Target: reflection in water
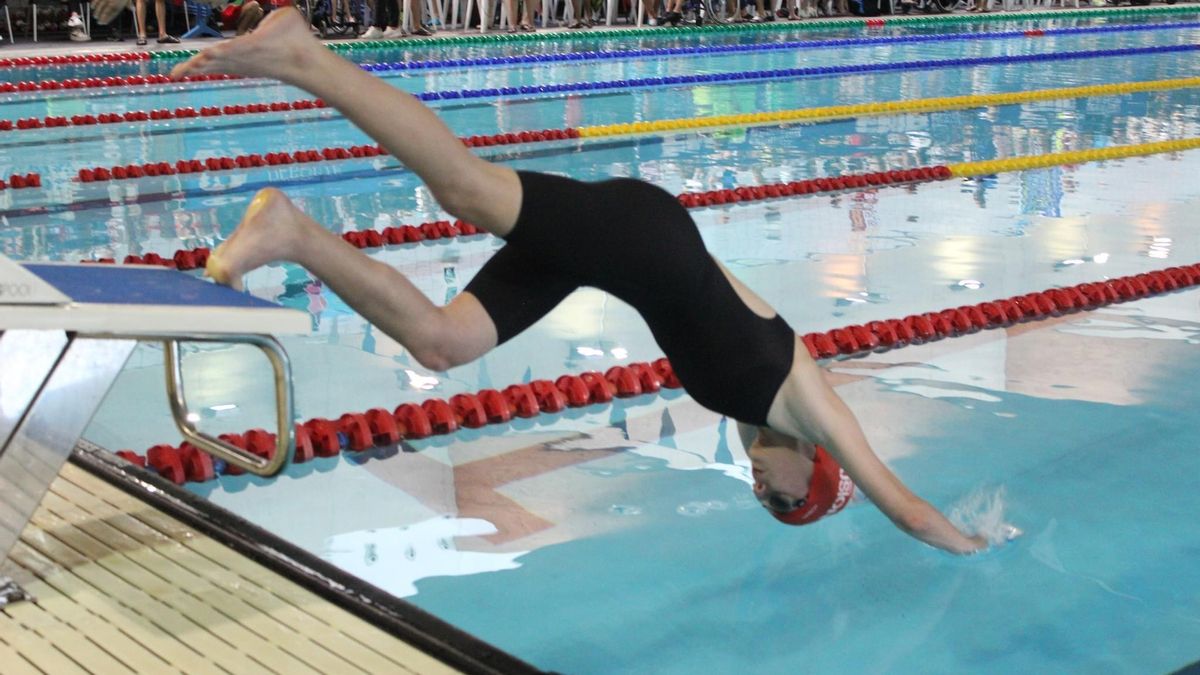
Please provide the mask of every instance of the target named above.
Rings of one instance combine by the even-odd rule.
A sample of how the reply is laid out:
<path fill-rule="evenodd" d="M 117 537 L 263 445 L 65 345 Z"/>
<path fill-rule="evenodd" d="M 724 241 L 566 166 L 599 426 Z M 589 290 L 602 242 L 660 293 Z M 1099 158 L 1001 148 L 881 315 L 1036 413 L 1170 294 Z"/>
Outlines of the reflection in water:
<path fill-rule="evenodd" d="M 409 526 L 352 532 L 335 535 L 327 539 L 322 556 L 340 568 L 398 597 L 409 597 L 417 594 L 417 582 L 424 578 L 468 575 L 518 568 L 517 560 L 524 552 L 488 553 L 457 550 L 455 538 L 493 534 L 497 531 L 491 523 L 477 519 L 458 519 L 446 517 L 427 520 Z"/>

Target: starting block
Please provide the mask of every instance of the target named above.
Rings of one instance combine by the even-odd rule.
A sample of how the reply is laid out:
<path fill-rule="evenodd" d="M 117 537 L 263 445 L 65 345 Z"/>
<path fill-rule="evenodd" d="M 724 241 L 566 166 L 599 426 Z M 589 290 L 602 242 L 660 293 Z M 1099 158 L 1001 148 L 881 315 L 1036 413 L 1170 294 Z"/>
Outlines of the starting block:
<path fill-rule="evenodd" d="M 166 361 L 166 384 L 174 420 L 187 442 L 251 473 L 267 476 L 277 473 L 294 451 L 293 407 L 290 365 L 285 351 L 273 335 L 307 333 L 311 322 L 305 314 L 173 270 L 147 266 L 17 263 L 0 255 L 0 561 L 4 560 L 139 341 L 163 342 Z M 202 432 L 188 418 L 179 342 L 249 343 L 263 351 L 274 371 L 277 418 L 277 448 L 271 459 L 259 457 Z M 0 577 L 0 607 L 25 595 L 19 588 Z"/>

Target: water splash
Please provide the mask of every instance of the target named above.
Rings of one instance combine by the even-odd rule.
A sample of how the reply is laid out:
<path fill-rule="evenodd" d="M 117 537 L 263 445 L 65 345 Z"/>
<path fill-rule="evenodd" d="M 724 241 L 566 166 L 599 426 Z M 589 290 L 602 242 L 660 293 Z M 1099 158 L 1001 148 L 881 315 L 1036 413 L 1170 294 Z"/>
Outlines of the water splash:
<path fill-rule="evenodd" d="M 1021 530 L 1005 521 L 1006 502 L 1004 486 L 996 488 L 978 488 L 951 507 L 948 517 L 953 524 L 961 530 L 969 534 L 979 534 L 985 537 L 991 546 L 998 546 L 1014 539 L 1022 534 Z"/>

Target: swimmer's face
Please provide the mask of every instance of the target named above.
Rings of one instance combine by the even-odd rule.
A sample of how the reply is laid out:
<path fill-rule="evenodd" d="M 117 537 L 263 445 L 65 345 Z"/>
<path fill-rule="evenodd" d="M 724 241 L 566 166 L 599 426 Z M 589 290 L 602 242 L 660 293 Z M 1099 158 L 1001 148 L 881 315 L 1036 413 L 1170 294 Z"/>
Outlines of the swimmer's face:
<path fill-rule="evenodd" d="M 757 442 L 749 450 L 754 481 L 753 490 L 756 498 L 766 509 L 779 513 L 788 513 L 801 505 L 808 492 L 808 486 L 813 472 L 813 462 L 805 453 L 794 447 L 763 445 Z"/>

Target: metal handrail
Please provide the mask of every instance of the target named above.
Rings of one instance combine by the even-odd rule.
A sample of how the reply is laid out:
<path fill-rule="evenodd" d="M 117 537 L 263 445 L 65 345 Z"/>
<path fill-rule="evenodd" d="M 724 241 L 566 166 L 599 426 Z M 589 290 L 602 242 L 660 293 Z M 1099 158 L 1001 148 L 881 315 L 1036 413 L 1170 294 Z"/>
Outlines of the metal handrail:
<path fill-rule="evenodd" d="M 186 440 L 197 448 L 255 475 L 272 477 L 291 459 L 295 445 L 293 421 L 294 415 L 290 361 L 281 344 L 271 336 L 257 335 L 183 336 L 147 338 L 161 340 L 165 350 L 167 391 L 174 422 Z M 178 344 L 183 341 L 192 342 L 234 343 L 250 344 L 259 348 L 267 357 L 273 367 L 277 417 L 276 449 L 271 459 L 261 457 L 198 430 L 189 419 L 182 373 L 182 364 Z"/>

